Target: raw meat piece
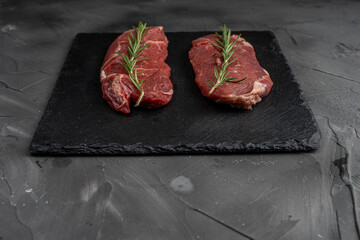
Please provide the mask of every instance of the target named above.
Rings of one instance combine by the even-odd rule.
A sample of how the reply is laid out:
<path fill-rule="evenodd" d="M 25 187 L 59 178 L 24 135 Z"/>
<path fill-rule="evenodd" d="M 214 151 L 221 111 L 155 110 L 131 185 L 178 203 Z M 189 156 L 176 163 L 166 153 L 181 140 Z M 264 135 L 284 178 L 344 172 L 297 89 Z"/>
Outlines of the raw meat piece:
<path fill-rule="evenodd" d="M 257 60 L 253 46 L 244 39 L 240 37 L 238 41 L 244 40 L 239 46 L 230 59 L 231 60 L 239 56 L 241 57 L 233 63 L 228 68 L 230 72 L 228 78 L 234 77 L 237 80 L 246 77 L 245 80 L 237 83 L 225 82 L 217 88 L 209 95 L 210 88 L 208 79 L 210 79 L 216 83 L 216 79 L 214 75 L 214 67 L 218 66 L 220 69 L 223 61 L 222 57 L 214 54 L 221 51 L 210 43 L 216 44 L 217 35 L 211 34 L 199 38 L 193 41 L 191 50 L 189 52 L 189 57 L 196 76 L 195 80 L 203 95 L 217 102 L 227 104 L 233 107 L 237 108 L 252 109 L 252 105 L 260 102 L 262 97 L 267 96 L 272 87 L 273 83 L 267 71 L 260 66 Z M 233 34 L 231 37 L 231 41 L 235 41 L 238 36 Z"/>
<path fill-rule="evenodd" d="M 138 79 L 147 79 L 142 85 L 145 93 L 139 106 L 146 108 L 157 108 L 166 104 L 171 100 L 173 93 L 173 86 L 170 79 L 170 67 L 164 62 L 168 54 L 167 48 L 168 42 L 162 27 L 151 27 L 144 36 L 142 46 L 148 44 L 150 45 L 143 50 L 139 58 L 148 58 L 143 60 L 138 61 L 137 66 L 138 71 L 143 70 L 147 71 L 138 74 Z M 130 113 L 130 102 L 136 102 L 140 95 L 139 91 L 131 82 L 126 71 L 121 64 L 123 60 L 121 56 L 114 52 L 118 52 L 128 56 L 128 51 L 130 32 L 136 35 L 132 29 L 120 35 L 110 46 L 105 57 L 100 76 L 102 85 L 103 98 L 108 102 L 111 107 L 118 111 L 125 113 Z"/>

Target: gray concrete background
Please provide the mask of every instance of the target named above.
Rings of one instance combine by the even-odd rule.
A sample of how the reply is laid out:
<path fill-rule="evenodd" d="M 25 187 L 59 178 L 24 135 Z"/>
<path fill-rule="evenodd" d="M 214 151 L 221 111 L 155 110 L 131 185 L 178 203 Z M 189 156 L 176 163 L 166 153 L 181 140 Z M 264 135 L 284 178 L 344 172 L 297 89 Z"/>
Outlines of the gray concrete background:
<path fill-rule="evenodd" d="M 20 1 L 0 0 L 0 239 L 63 239 L 225 239 L 358 239 L 360 168 L 359 164 L 360 156 L 360 106 L 360 2 L 356 1 L 235 1 L 116 1 Z M 80 32 L 121 32 L 141 20 L 151 25 L 163 25 L 166 31 L 215 31 L 224 23 L 234 30 L 269 30 L 274 32 L 315 115 L 322 133 L 321 149 L 309 153 L 273 154 L 140 157 L 78 157 L 58 158 L 29 156 L 28 146 L 50 96 L 63 62 L 74 36 Z"/>

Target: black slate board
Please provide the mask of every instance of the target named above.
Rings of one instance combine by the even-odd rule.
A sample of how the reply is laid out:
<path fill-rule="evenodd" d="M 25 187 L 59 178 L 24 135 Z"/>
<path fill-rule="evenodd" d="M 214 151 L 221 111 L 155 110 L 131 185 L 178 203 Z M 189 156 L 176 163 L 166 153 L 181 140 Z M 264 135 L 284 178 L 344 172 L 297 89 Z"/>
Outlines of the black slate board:
<path fill-rule="evenodd" d="M 171 78 L 174 85 L 174 95 L 172 101 L 164 107 L 155 110 L 133 109 L 130 115 L 125 115 L 115 111 L 103 100 L 99 78 L 99 71 L 105 54 L 110 44 L 119 35 L 114 33 L 83 33 L 77 35 L 66 59 L 52 95 L 30 146 L 30 153 L 38 155 L 60 155 L 75 154 L 79 155 L 102 154 L 161 154 L 206 153 L 253 152 L 293 151 L 304 151 L 318 148 L 320 136 L 316 122 L 287 63 L 273 34 L 267 31 L 261 32 L 245 31 L 241 34 L 254 46 L 259 63 L 270 73 L 274 86 L 270 94 L 266 97 L 250 111 L 233 109 L 216 104 L 202 96 L 194 81 L 194 74 L 188 56 L 192 40 L 209 33 L 207 32 L 190 32 L 166 33 L 169 40 L 169 55 L 167 62 L 171 68 Z"/>

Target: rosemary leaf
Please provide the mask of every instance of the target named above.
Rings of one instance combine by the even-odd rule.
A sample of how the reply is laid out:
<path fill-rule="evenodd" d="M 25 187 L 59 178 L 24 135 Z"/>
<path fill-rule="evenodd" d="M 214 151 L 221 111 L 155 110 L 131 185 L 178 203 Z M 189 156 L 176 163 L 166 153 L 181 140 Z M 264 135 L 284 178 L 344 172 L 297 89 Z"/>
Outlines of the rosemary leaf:
<path fill-rule="evenodd" d="M 143 50 L 149 46 L 148 44 L 141 46 L 143 42 L 142 39 L 148 30 L 149 28 L 146 27 L 147 23 L 142 23 L 140 20 L 137 27 L 133 26 L 134 33 L 130 31 L 130 37 L 128 37 L 129 46 L 128 47 L 128 56 L 118 52 L 115 53 L 118 54 L 123 58 L 124 62 L 121 62 L 121 64 L 128 73 L 129 78 L 133 84 L 140 92 L 140 96 L 136 102 L 135 107 L 139 106 L 140 103 L 144 95 L 144 91 L 142 85 L 145 79 L 139 80 L 138 78 L 138 74 L 146 71 L 142 70 L 138 71 L 137 68 L 137 62 L 148 58 L 139 58 Z"/>
<path fill-rule="evenodd" d="M 215 83 L 210 79 L 207 80 L 212 83 L 214 86 Z"/>
<path fill-rule="evenodd" d="M 231 79 L 235 79 L 236 78 L 229 79 L 226 81 L 234 83 L 240 82 L 246 79 L 246 77 L 243 78 L 239 80 L 235 80 L 235 81 Z"/>
<path fill-rule="evenodd" d="M 220 53 L 216 53 L 213 55 L 221 55 L 223 59 L 223 62 L 220 68 L 216 66 L 214 69 L 214 75 L 216 80 L 216 84 L 213 80 L 208 79 L 212 85 L 206 83 L 210 88 L 209 95 L 218 87 L 222 85 L 224 82 L 228 82 L 235 83 L 240 82 L 246 79 L 246 77 L 238 80 L 233 80 L 236 78 L 227 78 L 230 72 L 228 69 L 229 66 L 241 57 L 237 57 L 230 61 L 230 59 L 239 46 L 244 40 L 238 41 L 241 35 L 236 38 L 235 41 L 231 42 L 231 30 L 225 25 L 219 29 L 222 31 L 222 35 L 216 32 L 215 33 L 218 38 L 215 40 L 218 44 L 211 43 L 211 45 L 220 50 Z"/>
<path fill-rule="evenodd" d="M 229 62 L 229 66 L 230 65 L 238 59 L 241 57 L 236 57 L 236 58 Z"/>

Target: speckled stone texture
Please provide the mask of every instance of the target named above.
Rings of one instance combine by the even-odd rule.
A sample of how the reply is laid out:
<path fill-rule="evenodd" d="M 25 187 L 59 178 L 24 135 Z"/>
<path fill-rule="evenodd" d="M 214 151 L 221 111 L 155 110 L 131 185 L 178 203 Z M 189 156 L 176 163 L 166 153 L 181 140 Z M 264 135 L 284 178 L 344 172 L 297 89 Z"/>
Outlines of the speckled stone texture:
<path fill-rule="evenodd" d="M 359 18 L 360 6 L 359 1 L 285 1 L 281 0 L 269 1 L 204 1 L 60 1 L 20 1 L 0 0 L 0 176 L 0 238 L 8 240 L 57 239 L 132 239 L 180 239 L 233 240 L 242 239 L 307 240 L 348 240 L 359 239 L 358 228 L 359 217 L 360 131 L 360 43 Z M 141 19 L 151 25 L 163 25 L 167 32 L 215 31 L 225 22 L 232 30 L 270 31 L 274 33 L 289 64 L 317 121 L 321 134 L 320 149 L 305 153 L 286 153 L 211 155 L 92 157 L 34 157 L 29 154 L 28 147 L 45 108 L 74 37 L 81 32 L 122 32 Z"/>
<path fill-rule="evenodd" d="M 225 105 L 217 104 L 203 97 L 196 86 L 188 55 L 192 40 L 208 34 L 210 32 L 197 32 L 167 33 L 169 54 L 167 61 L 172 70 L 171 77 L 175 91 L 172 101 L 165 107 L 154 110 L 134 109 L 130 115 L 120 114 L 108 106 L 102 98 L 99 77 L 99 70 L 108 47 L 119 34 L 78 34 L 73 42 L 46 110 L 32 141 L 30 149 L 31 154 L 53 155 L 128 154 L 144 154 L 225 153 L 293 151 L 313 150 L 319 146 L 320 135 L 316 122 L 282 53 L 272 32 L 254 32 L 244 31 L 241 35 L 253 44 L 260 63 L 269 73 L 274 83 L 271 93 L 250 111 L 229 108 Z"/>

